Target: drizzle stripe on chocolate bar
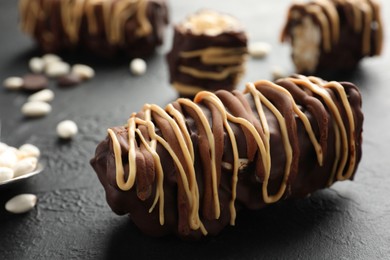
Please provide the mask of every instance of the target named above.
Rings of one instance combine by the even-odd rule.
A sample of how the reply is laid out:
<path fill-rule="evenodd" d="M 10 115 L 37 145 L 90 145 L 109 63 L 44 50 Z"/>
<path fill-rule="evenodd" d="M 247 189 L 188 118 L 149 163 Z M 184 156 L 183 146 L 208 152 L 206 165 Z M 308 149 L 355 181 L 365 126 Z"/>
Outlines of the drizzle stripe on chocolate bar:
<path fill-rule="evenodd" d="M 288 79 L 300 86 L 310 90 L 322 97 L 335 119 L 334 128 L 337 136 L 341 135 L 336 139 L 341 141 L 342 145 L 335 143 L 339 154 L 341 153 L 341 161 L 336 160 L 334 169 L 339 162 L 339 166 L 336 172 L 337 180 L 344 180 L 350 178 L 354 169 L 356 162 L 356 146 L 354 136 L 354 130 L 355 128 L 352 111 L 343 87 L 337 82 L 324 82 L 315 77 L 306 77 L 300 75 L 298 79 L 292 78 Z M 350 132 L 348 136 L 345 126 L 340 113 L 334 100 L 330 96 L 328 89 L 333 89 L 337 91 L 341 98 L 345 111 L 346 109 Z M 343 172 L 349 156 L 349 163 L 345 176 Z M 349 145 L 347 144 L 349 139 Z M 335 173 L 332 173 L 333 176 Z"/>
<path fill-rule="evenodd" d="M 137 19 L 138 25 L 135 32 L 135 36 L 142 37 L 149 35 L 152 31 L 151 25 L 147 17 L 147 12 L 148 0 L 119 0 L 115 1 L 101 0 L 78 0 L 76 1 L 59 1 L 59 8 L 63 30 L 68 39 L 73 43 L 77 43 L 79 40 L 80 29 L 83 18 L 86 18 L 88 22 L 88 32 L 92 35 L 98 34 L 99 28 L 97 14 L 98 10 L 102 9 L 103 14 L 104 32 L 107 41 L 111 44 L 123 44 L 125 41 L 124 25 L 128 20 L 133 18 Z M 21 27 L 23 31 L 33 35 L 38 21 L 43 20 L 52 15 L 53 4 L 53 0 L 43 0 L 39 1 L 33 0 L 19 0 L 19 8 L 21 16 Z M 46 29 L 45 33 L 47 38 L 53 33 Z"/>
<path fill-rule="evenodd" d="M 175 89 L 180 93 L 183 95 L 193 96 L 197 94 L 199 92 L 204 90 L 203 87 L 197 86 L 188 85 L 177 82 L 173 82 L 172 84 Z"/>
<path fill-rule="evenodd" d="M 114 150 L 117 186 L 122 190 L 128 190 L 132 188 L 137 175 L 136 154 L 141 144 L 152 154 L 155 165 L 157 180 L 155 197 L 149 211 L 151 214 L 158 202 L 160 224 L 164 226 L 164 170 L 157 149 L 159 143 L 167 151 L 174 163 L 177 175 L 178 195 L 187 199 L 186 209 L 179 209 L 179 217 L 188 216 L 185 220 L 191 230 L 200 230 L 205 236 L 208 232 L 201 220 L 202 211 L 201 207 L 201 196 L 196 174 L 211 174 L 202 178 L 210 177 L 209 187 L 203 187 L 203 191 L 207 189 L 211 191 L 209 199 L 213 219 L 219 219 L 221 214 L 219 191 L 219 168 L 222 167 L 231 172 L 231 195 L 229 204 L 230 224 L 234 225 L 236 217 L 237 184 L 239 180 L 240 162 L 248 159 L 248 164 L 261 161 L 262 169 L 255 169 L 260 173 L 261 195 L 258 199 L 268 204 L 277 202 L 282 199 L 295 176 L 298 165 L 300 154 L 295 120 L 300 120 L 315 153 L 318 166 L 322 167 L 325 146 L 321 144 L 327 133 L 320 129 L 315 132 L 312 123 L 302 110 L 304 100 L 299 95 L 313 96 L 328 108 L 317 113 L 328 113 L 333 119 L 335 157 L 328 184 L 332 184 L 335 180 L 343 180 L 351 178 L 357 163 L 355 135 L 355 118 L 344 87 L 339 82 L 327 82 L 315 77 L 296 76 L 282 79 L 279 84 L 264 80 L 247 84 L 243 96 L 247 99 L 240 99 L 226 91 L 221 91 L 214 93 L 203 91 L 197 94 L 194 100 L 180 98 L 173 104 L 168 104 L 165 110 L 156 105 L 145 104 L 141 112 L 142 118 L 133 113 L 126 126 L 128 133 L 129 150 L 127 155 L 129 159 L 129 172 L 125 181 L 121 146 L 117 137 L 112 129 L 107 129 Z M 271 194 L 269 190 L 272 163 L 270 142 L 271 136 L 265 109 L 274 116 L 280 132 L 281 145 L 285 154 L 284 172 L 278 188 Z M 195 123 L 199 135 L 204 132 L 203 137 L 207 144 L 208 153 L 204 154 L 203 169 L 197 173 L 195 169 L 196 160 L 195 147 L 190 132 L 185 118 L 191 118 Z M 222 145 L 231 145 L 232 166 L 227 162 L 218 162 L 216 153 L 218 145 L 213 125 L 221 125 L 229 141 Z M 245 134 L 246 141 L 253 140 L 254 150 L 254 159 L 247 153 L 247 158 L 241 158 L 238 148 L 239 144 L 232 127 L 234 125 L 240 127 Z M 232 108 L 232 102 L 247 102 L 244 100 L 251 100 L 253 107 L 246 118 L 236 115 L 238 108 L 244 109 L 244 103 L 229 111 L 227 107 Z M 164 130 L 155 128 L 163 122 L 168 127 Z M 140 126 L 147 128 L 147 136 L 140 130 Z M 185 210 L 189 213 L 182 215 L 181 210 Z"/>
<path fill-rule="evenodd" d="M 240 65 L 239 66 L 235 66 L 227 67 L 218 72 L 204 71 L 189 67 L 185 66 L 180 66 L 179 69 L 180 72 L 188 74 L 194 77 L 204 79 L 221 80 L 226 78 L 233 74 L 242 73 L 243 71 L 243 67 L 244 66 Z"/>
<path fill-rule="evenodd" d="M 211 47 L 190 51 L 180 52 L 179 56 L 184 59 L 188 59 L 199 58 L 203 64 L 211 66 L 219 66 L 219 71 L 200 70 L 195 68 L 182 65 L 178 67 L 179 72 L 187 74 L 195 78 L 217 80 L 222 80 L 231 77 L 235 77 L 235 75 L 241 75 L 244 71 L 244 66 L 245 56 L 247 52 L 247 48 L 233 48 Z M 178 91 L 183 94 L 195 94 L 200 91 L 204 88 L 196 86 L 194 87 L 177 82 L 173 82 L 173 84 Z M 182 86 L 181 88 L 177 88 L 178 85 Z M 188 87 L 188 91 L 184 90 Z M 179 90 L 183 88 L 183 92 Z"/>
<path fill-rule="evenodd" d="M 239 64 L 245 61 L 244 55 L 248 52 L 246 48 L 233 48 L 211 47 L 207 47 L 209 48 L 195 50 L 191 51 L 184 51 L 180 52 L 180 57 L 185 58 L 193 58 L 200 57 L 200 60 L 205 64 L 213 64 L 211 65 L 220 64 L 224 65 L 229 64 L 235 64 L 233 65 Z"/>

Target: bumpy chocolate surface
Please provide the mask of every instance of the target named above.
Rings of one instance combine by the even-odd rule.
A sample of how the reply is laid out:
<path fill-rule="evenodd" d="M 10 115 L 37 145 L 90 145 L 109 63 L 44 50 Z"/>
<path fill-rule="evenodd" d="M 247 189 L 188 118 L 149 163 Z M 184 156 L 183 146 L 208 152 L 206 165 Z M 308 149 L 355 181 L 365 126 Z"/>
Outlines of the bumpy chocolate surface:
<path fill-rule="evenodd" d="M 282 32 L 281 41 L 290 41 L 292 46 L 292 59 L 298 73 L 302 73 L 311 74 L 319 72 L 324 72 L 347 71 L 355 69 L 362 58 L 370 56 L 380 55 L 382 49 L 383 35 L 383 28 L 379 3 L 375 0 L 319 0 L 303 3 L 297 3 L 292 5 L 288 11 L 287 20 Z"/>
<path fill-rule="evenodd" d="M 244 72 L 244 66 L 247 50 L 247 37 L 245 32 L 238 20 L 228 15 L 209 10 L 202 10 L 190 16 L 184 21 L 174 26 L 174 36 L 172 48 L 167 57 L 171 83 L 181 96 L 193 97 L 198 92 L 204 90 L 215 91 L 219 89 L 233 90 Z"/>
<path fill-rule="evenodd" d="M 99 144 L 91 163 L 105 189 L 108 203 L 114 212 L 121 215 L 128 214 L 136 225 L 145 233 L 155 236 L 160 236 L 173 233 L 184 238 L 197 238 L 209 234 L 216 235 L 227 225 L 234 225 L 237 213 L 243 208 L 258 209 L 281 200 L 304 197 L 319 189 L 327 187 L 338 181 L 352 179 L 361 157 L 362 128 L 363 118 L 360 93 L 353 84 L 344 82 L 326 82 L 319 78 L 297 75 L 282 79 L 274 83 L 265 80 L 247 84 L 245 92 L 219 90 L 215 94 L 205 91 L 198 93 L 193 101 L 181 97 L 163 109 L 155 105 L 146 104 L 140 112 L 132 114 L 126 125 L 110 128 L 106 139 Z"/>
<path fill-rule="evenodd" d="M 94 53 L 106 57 L 112 57 L 124 54 L 133 57 L 141 57 L 149 55 L 162 43 L 164 29 L 168 21 L 168 12 L 165 0 L 87 0 L 72 1 L 51 0 L 19 0 L 20 21 L 21 29 L 33 37 L 45 52 L 56 52 L 75 49 Z"/>

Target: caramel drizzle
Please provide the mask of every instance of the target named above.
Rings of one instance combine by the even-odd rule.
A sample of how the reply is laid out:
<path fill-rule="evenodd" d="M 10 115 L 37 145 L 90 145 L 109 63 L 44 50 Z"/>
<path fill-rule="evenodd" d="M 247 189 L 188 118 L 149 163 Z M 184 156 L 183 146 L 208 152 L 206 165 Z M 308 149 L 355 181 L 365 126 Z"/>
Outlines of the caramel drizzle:
<path fill-rule="evenodd" d="M 179 66 L 179 71 L 186 74 L 190 75 L 196 78 L 204 79 L 221 80 L 222 80 L 228 77 L 232 74 L 235 74 L 242 73 L 244 69 L 242 65 L 238 65 L 240 66 L 234 66 L 225 68 L 218 72 L 205 71 L 185 66 Z"/>
<path fill-rule="evenodd" d="M 190 85 L 186 84 L 183 84 L 179 82 L 176 81 L 172 83 L 172 85 L 177 91 L 183 95 L 194 96 L 199 92 L 204 90 L 204 88 L 199 86 Z"/>
<path fill-rule="evenodd" d="M 256 142 L 259 152 L 259 159 L 263 162 L 264 180 L 262 186 L 262 195 L 265 203 L 273 203 L 279 201 L 285 193 L 293 159 L 293 152 L 287 129 L 287 124 L 286 120 L 277 108 L 260 92 L 256 86 L 266 86 L 276 90 L 290 99 L 293 105 L 293 110 L 302 122 L 316 152 L 319 165 L 323 163 L 323 152 L 307 117 L 300 109 L 289 92 L 277 84 L 264 80 L 253 83 L 248 83 L 244 92 L 250 94 L 254 102 L 260 123 L 264 132 L 264 138 L 260 135 L 253 125 L 246 119 L 234 116 L 227 111 L 223 103 L 216 94 L 205 91 L 198 93 L 193 102 L 183 98 L 176 100 L 180 105 L 191 108 L 199 118 L 201 127 L 205 130 L 210 150 L 210 166 L 211 170 L 213 205 L 216 219 L 220 218 L 220 205 L 218 191 L 215 151 L 215 142 L 210 123 L 202 110 L 197 104 L 203 102 L 210 104 L 219 112 L 232 147 L 233 158 L 231 199 L 229 206 L 231 216 L 230 224 L 234 226 L 236 215 L 235 203 L 239 169 L 242 158 L 239 157 L 237 140 L 229 123 L 237 124 L 248 130 Z M 200 230 L 205 236 L 207 232 L 199 216 L 200 203 L 199 188 L 196 180 L 194 148 L 183 114 L 170 103 L 165 110 L 156 105 L 147 104 L 143 107 L 144 119 L 139 118 L 133 113 L 127 124 L 129 143 L 129 174 L 125 182 L 122 158 L 122 150 L 118 139 L 112 129 L 108 129 L 108 134 L 112 141 L 116 167 L 116 178 L 118 187 L 123 190 L 128 190 L 133 187 L 136 176 L 136 151 L 137 147 L 136 134 L 140 141 L 153 156 L 156 167 L 157 182 L 155 199 L 148 212 L 152 212 L 159 202 L 159 212 L 160 224 L 164 225 L 164 193 L 163 184 L 164 174 L 161 161 L 156 149 L 158 143 L 162 145 L 170 155 L 175 164 L 188 201 L 189 215 L 188 223 L 192 230 Z M 286 79 L 302 88 L 307 89 L 321 97 L 328 108 L 334 119 L 335 141 L 335 150 L 336 156 L 329 182 L 329 186 L 334 180 L 334 176 L 338 180 L 348 179 L 352 176 L 356 163 L 355 123 L 352 110 L 343 87 L 338 82 L 326 82 L 314 77 L 297 76 L 299 77 Z M 268 187 L 271 171 L 270 132 L 263 106 L 273 113 L 278 122 L 286 157 L 284 175 L 280 188 L 276 194 L 269 194 Z M 180 161 L 179 156 L 165 139 L 157 134 L 153 119 L 152 112 L 168 122 L 179 144 L 184 160 Z M 338 94 L 346 114 L 349 127 L 348 134 L 341 113 L 328 91 L 333 91 Z M 136 126 L 144 125 L 149 133 L 147 139 Z M 348 162 L 345 174 L 342 173 Z"/>
<path fill-rule="evenodd" d="M 246 68 L 244 68 L 244 63 L 246 59 L 247 47 L 234 48 L 212 47 L 207 47 L 207 48 L 190 51 L 184 51 L 179 54 L 181 58 L 188 59 L 195 58 L 199 58 L 202 63 L 211 66 L 225 66 L 218 71 L 205 71 L 182 65 L 178 68 L 181 73 L 187 74 L 195 78 L 215 80 L 223 80 L 231 76 L 237 75 L 233 83 L 236 84 Z M 176 81 L 171 84 L 180 93 L 184 95 L 194 95 L 203 90 L 203 87 L 184 84 Z"/>
<path fill-rule="evenodd" d="M 193 58 L 200 57 L 200 60 L 205 64 L 216 65 L 223 64 L 221 65 L 232 64 L 237 64 L 241 63 L 245 61 L 245 57 L 244 56 L 247 52 L 247 48 L 243 47 L 237 48 L 210 47 L 209 47 L 205 48 L 191 51 L 184 51 L 180 53 L 180 57 L 185 58 Z"/>
<path fill-rule="evenodd" d="M 66 35 L 72 43 L 78 43 L 80 28 L 83 17 L 86 17 L 88 21 L 88 32 L 93 35 L 98 33 L 98 23 L 96 13 L 97 8 L 101 6 L 103 10 L 103 29 L 105 33 L 107 41 L 111 44 L 121 44 L 125 42 L 124 24 L 133 17 L 137 18 L 138 26 L 135 32 L 135 36 L 142 37 L 149 35 L 152 31 L 152 27 L 148 19 L 146 11 L 148 4 L 148 0 L 119 0 L 114 2 L 105 0 L 79 0 L 75 1 L 60 1 L 60 11 L 62 26 Z M 21 0 L 19 4 L 19 8 L 21 16 L 21 29 L 29 34 L 33 35 L 37 26 L 49 15 L 51 7 L 49 0 L 40 1 L 30 0 Z M 48 33 L 46 30 L 44 33 Z"/>
<path fill-rule="evenodd" d="M 201 70 L 183 65 L 179 66 L 179 72 L 184 73 L 196 78 L 205 79 L 218 80 L 222 80 L 232 75 L 236 74 L 241 75 L 244 71 L 244 67 L 245 55 L 247 51 L 247 47 L 234 48 L 212 47 L 207 47 L 207 48 L 190 51 L 184 51 L 179 54 L 181 58 L 188 59 L 195 58 L 199 58 L 202 63 L 207 65 L 214 66 L 222 65 L 224 68 L 218 71 L 207 71 Z"/>
<path fill-rule="evenodd" d="M 340 23 L 338 13 L 336 8 L 330 1 L 324 0 L 313 0 L 313 2 L 319 5 L 323 10 L 326 15 L 329 19 L 330 24 L 329 29 L 331 31 L 330 35 L 332 39 L 332 44 L 336 44 L 338 42 L 340 34 L 339 27 L 340 29 Z M 325 27 L 328 24 L 324 24 Z M 331 46 L 330 42 L 329 45 Z"/>
<path fill-rule="evenodd" d="M 328 24 L 328 18 L 326 14 L 322 11 L 324 10 L 327 14 L 332 13 L 330 5 L 326 5 L 321 1 L 317 1 L 317 5 L 310 5 L 306 7 L 306 11 L 316 17 L 316 18 L 319 23 L 321 28 L 322 28 L 322 32 L 323 46 L 326 52 L 330 52 L 332 48 L 332 44 L 336 43 L 339 33 L 338 27 L 339 21 L 338 16 L 330 16 L 333 17 L 329 20 L 332 24 Z M 331 30 L 335 33 L 332 36 Z M 336 36 L 337 38 L 333 38 Z M 333 30 L 331 29 L 334 28 Z"/>
<path fill-rule="evenodd" d="M 335 7 L 335 5 L 340 5 L 343 7 L 349 21 L 352 22 L 352 26 L 355 32 L 362 34 L 362 55 L 380 55 L 382 48 L 383 34 L 383 30 L 380 12 L 380 6 L 378 2 L 373 0 L 314 0 L 306 4 L 296 4 L 291 7 L 289 11 L 286 25 L 281 37 L 282 41 L 285 41 L 288 33 L 287 28 L 291 19 L 296 19 L 293 14 L 297 15 L 295 10 L 303 8 L 304 12 L 313 15 L 318 22 L 322 30 L 322 35 L 323 47 L 326 52 L 330 52 L 332 50 L 332 46 L 338 43 L 340 31 L 340 25 L 339 16 Z M 371 44 L 372 25 L 374 24 L 377 26 L 376 39 L 374 42 L 375 48 L 371 54 L 373 47 Z M 352 12 L 347 12 L 349 7 Z"/>
<path fill-rule="evenodd" d="M 33 33 L 36 26 L 36 24 L 39 19 L 43 19 L 45 18 L 45 14 L 41 9 L 39 4 L 38 1 L 21 0 L 20 2 L 19 0 L 19 6 L 21 21 L 21 29 L 32 34 Z"/>
<path fill-rule="evenodd" d="M 336 157 L 333 168 L 336 169 L 332 174 L 328 184 L 330 185 L 333 181 L 333 177 L 336 175 L 337 180 L 344 180 L 348 179 L 352 176 L 356 163 L 356 153 L 355 130 L 355 124 L 352 109 L 348 101 L 348 98 L 343 86 L 337 82 L 325 82 L 315 77 L 310 77 L 300 76 L 297 78 L 289 78 L 290 81 L 319 95 L 328 107 L 332 114 L 335 120 L 334 125 L 335 134 L 340 137 L 336 137 L 336 149 L 338 156 L 340 153 L 342 158 Z M 331 97 L 327 89 L 332 89 L 336 91 L 340 97 L 348 119 L 349 127 L 349 132 L 348 134 L 340 112 L 335 102 Z M 349 161 L 345 175 L 343 175 L 343 172 L 347 163 L 349 157 Z M 341 141 L 341 144 L 337 143 Z"/>

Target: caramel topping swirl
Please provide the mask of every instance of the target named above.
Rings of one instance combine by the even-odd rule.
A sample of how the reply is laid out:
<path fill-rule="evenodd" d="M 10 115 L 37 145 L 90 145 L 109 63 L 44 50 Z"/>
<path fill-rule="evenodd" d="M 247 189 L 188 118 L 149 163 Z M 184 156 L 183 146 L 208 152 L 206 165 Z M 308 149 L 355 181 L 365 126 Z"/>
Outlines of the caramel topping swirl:
<path fill-rule="evenodd" d="M 282 199 L 299 172 L 297 172 L 300 153 L 297 125 L 301 124 L 317 159 L 316 166 L 323 167 L 325 154 L 331 152 L 335 154 L 332 160 L 333 165 L 328 182 L 329 185 L 338 180 L 351 179 L 357 164 L 356 117 L 350 103 L 348 92 L 339 82 L 327 82 L 315 77 L 296 76 L 282 79 L 275 83 L 264 80 L 247 84 L 244 93 L 221 91 L 214 93 L 202 91 L 192 100 L 181 98 L 164 109 L 152 104 L 146 104 L 140 113 L 131 115 L 125 127 L 128 132 L 128 174 L 124 174 L 123 151 L 117 136 L 112 129 L 108 129 L 108 135 L 111 140 L 115 158 L 116 176 L 116 183 L 120 190 L 128 190 L 137 185 L 137 175 L 144 172 L 138 172 L 137 163 L 137 154 L 141 145 L 152 155 L 156 174 L 155 197 L 149 211 L 151 213 L 158 203 L 160 224 L 164 226 L 164 182 L 165 174 L 158 150 L 158 146 L 167 152 L 175 166 L 178 189 L 178 195 L 186 199 L 185 207 L 181 206 L 179 210 L 179 219 L 187 216 L 183 221 L 193 230 L 200 230 L 205 236 L 207 232 L 202 218 L 220 219 L 221 213 L 220 184 L 221 174 L 231 173 L 231 193 L 229 207 L 231 225 L 235 224 L 237 189 L 241 174 L 253 174 L 245 170 L 251 165 L 256 164 L 256 177 L 261 184 L 261 196 L 257 199 L 265 204 L 274 203 Z M 273 159 L 271 142 L 275 126 L 280 135 L 281 146 L 284 154 L 284 165 L 279 186 L 270 190 L 272 175 Z M 328 136 L 328 122 L 334 129 L 334 151 L 329 151 L 326 143 Z M 236 131 L 237 127 L 244 133 L 247 149 L 245 155 L 240 149 L 242 140 Z M 220 126 L 227 138 L 221 143 Z M 232 161 L 223 161 L 227 152 Z M 202 175 L 203 183 L 198 183 L 197 175 Z M 203 169 L 199 170 L 194 166 L 201 163 Z M 201 207 L 205 203 L 211 207 L 206 209 Z M 194 122 L 191 128 L 187 120 Z M 201 189 L 205 194 L 200 194 Z M 196 153 L 202 153 L 200 157 Z"/>

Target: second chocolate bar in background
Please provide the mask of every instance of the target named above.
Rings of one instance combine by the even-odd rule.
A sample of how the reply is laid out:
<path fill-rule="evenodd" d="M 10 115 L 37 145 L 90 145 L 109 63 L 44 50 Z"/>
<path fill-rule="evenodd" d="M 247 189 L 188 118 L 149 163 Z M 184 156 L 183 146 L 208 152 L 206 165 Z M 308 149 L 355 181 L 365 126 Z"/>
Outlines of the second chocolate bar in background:
<path fill-rule="evenodd" d="M 282 32 L 281 41 L 286 42 L 291 42 L 292 48 L 292 59 L 296 69 L 296 72 L 309 74 L 326 72 L 349 71 L 355 69 L 362 58 L 381 54 L 383 38 L 383 28 L 380 10 L 380 4 L 374 0 L 356 0 L 352 1 L 342 0 L 319 0 L 302 3 L 294 3 L 289 9 L 285 25 Z"/>
<path fill-rule="evenodd" d="M 201 90 L 217 91 L 218 89 L 233 90 L 244 72 L 244 67 L 247 51 L 247 35 L 239 21 L 235 18 L 229 15 L 209 10 L 202 10 L 190 16 L 185 20 L 174 27 L 174 36 L 172 49 L 167 56 L 171 83 L 181 96 L 191 97 Z"/>

